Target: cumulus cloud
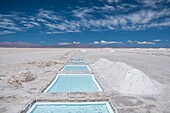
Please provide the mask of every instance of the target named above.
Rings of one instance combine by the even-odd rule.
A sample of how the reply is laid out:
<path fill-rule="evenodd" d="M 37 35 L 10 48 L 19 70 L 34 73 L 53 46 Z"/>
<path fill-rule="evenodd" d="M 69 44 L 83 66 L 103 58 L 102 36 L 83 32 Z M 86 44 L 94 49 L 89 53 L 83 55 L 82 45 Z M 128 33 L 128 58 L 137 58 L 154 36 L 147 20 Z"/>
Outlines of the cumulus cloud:
<path fill-rule="evenodd" d="M 127 41 L 132 44 L 134 43 L 134 41 L 130 40 Z"/>
<path fill-rule="evenodd" d="M 155 44 L 155 42 L 151 42 L 143 41 L 139 42 L 141 41 L 136 41 L 137 44 L 141 44 L 144 45 L 142 44 L 146 45 L 151 44 Z"/>
<path fill-rule="evenodd" d="M 158 39 L 154 39 L 156 40 L 153 40 L 153 42 L 160 42 L 162 40 Z"/>
<path fill-rule="evenodd" d="M 60 45 L 70 45 L 75 44 L 73 45 L 80 44 L 80 42 L 73 41 L 75 42 L 61 42 L 57 44 Z"/>
<path fill-rule="evenodd" d="M 89 44 L 100 44 L 104 45 L 111 44 L 122 44 L 122 42 L 114 41 L 108 41 L 103 40 L 99 41 L 95 41 L 92 43 Z"/>
<path fill-rule="evenodd" d="M 128 40 L 129 43 L 134 44 L 147 45 L 152 45 L 157 44 L 155 43 L 162 41 L 159 39 L 155 39 L 151 41 L 140 41 L 132 40 Z"/>
<path fill-rule="evenodd" d="M 156 43 L 153 41 L 138 41 L 128 40 L 129 43 L 134 44 L 147 45 L 154 45 Z"/>

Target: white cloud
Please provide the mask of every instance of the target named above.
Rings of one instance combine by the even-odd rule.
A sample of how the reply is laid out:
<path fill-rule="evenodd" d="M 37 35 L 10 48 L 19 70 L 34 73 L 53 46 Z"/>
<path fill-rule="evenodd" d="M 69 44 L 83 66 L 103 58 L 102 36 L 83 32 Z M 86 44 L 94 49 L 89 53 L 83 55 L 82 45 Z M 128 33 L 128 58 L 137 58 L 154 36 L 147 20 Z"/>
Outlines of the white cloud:
<path fill-rule="evenodd" d="M 93 44 L 99 44 L 101 42 L 96 41 L 95 40 Z"/>
<path fill-rule="evenodd" d="M 27 27 L 27 28 L 40 27 L 40 24 L 36 22 L 32 21 L 21 21 L 22 24 L 23 22 L 23 26 Z"/>
<path fill-rule="evenodd" d="M 145 26 L 145 27 L 150 28 L 155 28 L 168 27 L 170 26 L 170 21 L 166 21 L 164 22 L 157 23 L 153 23 L 146 25 Z"/>
<path fill-rule="evenodd" d="M 35 26 L 40 26 L 39 23 L 35 22 L 32 21 L 32 22 L 29 23 Z"/>
<path fill-rule="evenodd" d="M 95 11 L 96 12 L 100 12 L 98 13 L 103 12 L 108 12 L 106 13 L 112 12 L 117 10 L 118 9 L 114 6 L 110 5 L 105 5 L 102 7 L 93 7 Z"/>
<path fill-rule="evenodd" d="M 74 16 L 79 18 L 83 19 L 91 17 L 92 16 L 88 13 L 91 13 L 95 11 L 91 8 L 85 8 L 87 7 L 83 8 L 80 8 L 76 10 L 73 10 L 72 12 Z"/>
<path fill-rule="evenodd" d="M 138 41 L 132 40 L 128 40 L 129 43 L 133 44 L 136 43 L 134 44 L 147 45 L 154 45 L 156 43 L 153 41 Z"/>
<path fill-rule="evenodd" d="M 22 28 L 21 28 L 16 25 L 4 24 L 6 23 L 0 22 L 0 28 L 2 28 L 7 30 L 18 31 L 22 31 Z"/>
<path fill-rule="evenodd" d="M 4 34 L 7 31 L 19 32 L 20 31 L 25 31 L 33 28 L 41 32 L 48 34 L 66 33 L 70 32 L 93 31 L 119 30 L 126 31 L 131 30 L 129 31 L 143 30 L 153 28 L 161 28 L 170 27 L 170 18 L 169 20 L 170 12 L 170 8 L 166 7 L 162 7 L 163 2 L 168 3 L 164 1 L 166 0 L 136 0 L 141 4 L 147 4 L 147 8 L 142 6 L 131 4 L 124 3 L 120 4 L 115 3 L 115 2 L 119 2 L 123 0 L 101 0 L 99 1 L 104 1 L 103 6 L 99 7 L 99 6 L 94 5 L 90 7 L 76 7 L 77 9 L 72 10 L 68 11 L 69 17 L 63 13 L 56 12 L 52 10 L 41 9 L 40 8 L 36 14 L 29 16 L 21 13 L 17 13 L 9 15 L 0 14 L 0 28 L 4 30 Z M 155 6 L 156 4 L 156 8 L 149 8 L 153 6 L 148 4 L 154 4 Z M 105 44 L 108 42 L 98 42 L 101 43 Z M 126 11 L 130 11 L 125 14 Z M 111 4 L 114 3 L 115 5 Z M 133 42 L 128 42 L 131 43 Z"/>
<path fill-rule="evenodd" d="M 47 23 L 47 20 L 39 18 L 37 20 L 38 22 L 42 22 Z"/>
<path fill-rule="evenodd" d="M 26 26 L 24 27 L 30 28 L 34 27 L 34 25 L 27 23 L 26 23 L 22 25 Z"/>
<path fill-rule="evenodd" d="M 122 1 L 120 0 L 100 0 L 98 1 L 103 1 L 111 4 L 112 3 L 116 3 Z"/>
<path fill-rule="evenodd" d="M 7 35 L 6 29 L 7 30 L 16 31 L 22 31 L 22 28 L 21 28 L 15 23 L 16 22 L 11 19 L 13 18 L 9 19 L 9 16 L 13 16 L 11 15 L 4 15 L 0 14 L 0 28 L 5 29 L 4 33 L 5 31 Z"/>
<path fill-rule="evenodd" d="M 99 41 L 95 41 L 92 43 L 89 44 L 101 44 L 105 45 L 110 44 L 122 44 L 122 42 L 114 41 L 108 41 L 103 40 Z"/>
<path fill-rule="evenodd" d="M 74 41 L 73 44 L 80 44 L 80 42 L 78 42 Z"/>
<path fill-rule="evenodd" d="M 8 34 L 15 33 L 23 31 L 27 31 L 25 30 L 32 28 L 36 26 L 38 27 L 40 26 L 39 23 L 36 22 L 34 17 L 30 16 L 21 15 L 23 14 L 21 13 L 15 13 L 10 15 L 0 14 L 0 27 L 2 30 L 1 34 Z M 19 15 L 16 15 L 17 14 Z"/>
<path fill-rule="evenodd" d="M 153 10 L 142 10 L 131 13 L 124 15 L 126 14 L 110 15 L 106 15 L 105 18 L 99 19 L 101 18 L 96 19 L 90 18 L 92 19 L 88 19 L 84 17 L 82 23 L 81 21 L 79 22 L 81 27 L 86 27 L 84 28 L 91 30 L 92 28 L 94 32 L 96 28 L 96 31 L 101 29 L 106 30 L 104 29 L 113 30 L 117 30 L 115 29 L 124 30 L 144 30 L 150 28 L 155 28 L 166 27 L 170 26 L 170 20 L 168 19 L 167 18 L 165 22 L 164 20 L 158 22 L 158 19 L 163 17 L 170 16 L 170 9 L 166 9 L 158 12 Z"/>
<path fill-rule="evenodd" d="M 134 41 L 130 40 L 127 41 L 132 44 L 134 43 Z"/>
<path fill-rule="evenodd" d="M 153 44 L 155 44 L 155 42 L 149 42 L 145 41 L 139 42 L 141 41 L 136 41 L 137 44 L 147 45 L 150 44 L 148 45 Z"/>
<path fill-rule="evenodd" d="M 141 11 L 133 13 L 127 16 L 127 19 L 131 21 L 133 25 L 134 24 L 138 23 L 143 24 L 148 23 L 150 21 L 155 17 L 156 12 L 149 10 L 141 10 Z"/>
<path fill-rule="evenodd" d="M 4 30 L 5 31 L 0 31 L 0 35 L 10 34 L 15 33 L 14 31 L 10 31 Z"/>
<path fill-rule="evenodd" d="M 49 34 L 57 34 L 70 33 L 81 32 L 78 30 L 72 30 L 62 31 L 54 30 L 50 30 L 52 31 L 47 31 L 44 33 Z"/>
<path fill-rule="evenodd" d="M 80 44 L 80 42 L 73 41 L 75 42 L 59 42 L 58 45 L 70 45 L 75 44 L 73 45 Z"/>
<path fill-rule="evenodd" d="M 138 1 L 140 3 L 142 3 L 147 6 L 151 6 L 155 5 L 156 2 L 160 0 L 135 0 Z"/>
<path fill-rule="evenodd" d="M 49 31 L 45 32 L 48 34 L 54 34 L 63 33 L 76 32 L 80 32 L 79 27 L 79 23 L 77 23 L 73 21 L 73 22 L 66 21 L 64 22 L 59 24 L 53 23 L 48 23 L 50 22 L 46 23 L 42 23 L 45 24 L 43 25 L 47 27 Z"/>
<path fill-rule="evenodd" d="M 156 40 L 153 40 L 153 42 L 160 42 L 162 40 L 158 39 L 154 39 Z"/>
<path fill-rule="evenodd" d="M 39 19 L 43 20 L 44 19 L 48 19 L 54 21 L 58 20 L 62 20 L 63 18 L 61 16 L 57 16 L 57 14 L 52 10 L 48 10 L 40 9 L 37 15 L 38 18 L 39 16 Z"/>
<path fill-rule="evenodd" d="M 169 0 L 135 0 L 138 2 L 143 4 L 141 5 L 144 5 L 146 7 L 150 7 L 157 8 L 158 6 L 158 4 L 165 3 L 165 4 L 170 2 Z"/>

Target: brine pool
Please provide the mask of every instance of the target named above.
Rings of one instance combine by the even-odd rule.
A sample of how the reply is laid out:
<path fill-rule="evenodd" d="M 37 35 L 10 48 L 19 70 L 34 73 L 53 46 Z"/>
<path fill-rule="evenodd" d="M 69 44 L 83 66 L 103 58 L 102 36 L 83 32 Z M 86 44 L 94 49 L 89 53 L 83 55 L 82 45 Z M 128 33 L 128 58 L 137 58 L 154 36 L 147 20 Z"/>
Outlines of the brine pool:
<path fill-rule="evenodd" d="M 75 102 L 77 103 L 73 102 L 59 102 L 61 103 L 55 102 L 38 102 L 36 103 L 31 107 L 27 113 L 115 113 L 112 109 L 109 103 L 107 102 Z"/>
<path fill-rule="evenodd" d="M 93 74 L 58 74 L 51 84 L 43 91 L 46 92 L 98 92 L 102 91 L 102 89 L 95 79 Z"/>
<path fill-rule="evenodd" d="M 63 69 L 60 71 L 91 71 L 91 70 L 88 65 L 65 65 Z"/>

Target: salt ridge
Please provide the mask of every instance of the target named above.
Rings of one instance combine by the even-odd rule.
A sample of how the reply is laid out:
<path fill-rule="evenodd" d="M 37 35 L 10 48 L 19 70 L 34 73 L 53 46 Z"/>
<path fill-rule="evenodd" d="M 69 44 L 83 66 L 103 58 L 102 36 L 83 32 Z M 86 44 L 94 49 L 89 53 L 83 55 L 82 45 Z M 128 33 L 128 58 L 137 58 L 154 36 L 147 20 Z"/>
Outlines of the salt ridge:
<path fill-rule="evenodd" d="M 121 62 L 112 62 L 104 58 L 100 58 L 96 63 L 92 65 L 92 68 L 100 72 L 100 75 L 104 78 L 112 85 L 115 90 L 121 93 L 127 94 L 138 95 L 156 95 L 160 94 L 163 87 L 160 83 L 150 78 L 143 72 L 137 69 L 133 68 L 133 67 Z"/>

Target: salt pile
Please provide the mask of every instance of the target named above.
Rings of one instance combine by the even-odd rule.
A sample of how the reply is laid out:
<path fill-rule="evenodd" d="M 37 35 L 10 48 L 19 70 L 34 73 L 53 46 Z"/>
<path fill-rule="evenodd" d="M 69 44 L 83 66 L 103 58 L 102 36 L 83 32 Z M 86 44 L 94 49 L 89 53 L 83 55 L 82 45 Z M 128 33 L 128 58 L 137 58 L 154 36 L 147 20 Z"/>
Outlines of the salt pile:
<path fill-rule="evenodd" d="M 121 93 L 127 94 L 140 95 L 155 95 L 160 94 L 162 87 L 162 85 L 156 81 L 148 77 L 146 74 L 139 70 L 134 68 L 133 67 L 121 62 L 112 62 L 106 59 L 102 58 L 101 59 L 96 62 L 96 63 L 92 65 L 92 68 L 100 72 L 101 76 L 107 80 L 105 81 L 107 81 L 112 85 L 114 89 Z"/>
<path fill-rule="evenodd" d="M 27 82 L 32 81 L 38 78 L 37 77 L 37 76 L 33 74 L 29 71 L 26 72 L 22 71 L 20 72 L 19 72 L 11 77 L 8 82 L 9 84 L 17 86 L 21 86 L 22 84 L 22 82 Z"/>

